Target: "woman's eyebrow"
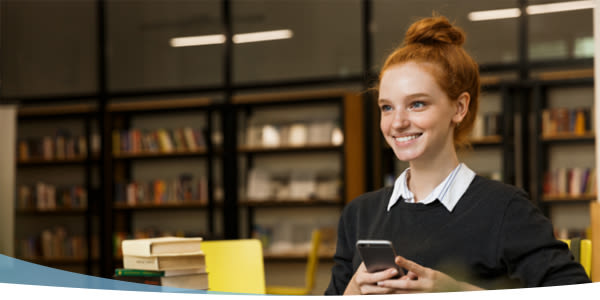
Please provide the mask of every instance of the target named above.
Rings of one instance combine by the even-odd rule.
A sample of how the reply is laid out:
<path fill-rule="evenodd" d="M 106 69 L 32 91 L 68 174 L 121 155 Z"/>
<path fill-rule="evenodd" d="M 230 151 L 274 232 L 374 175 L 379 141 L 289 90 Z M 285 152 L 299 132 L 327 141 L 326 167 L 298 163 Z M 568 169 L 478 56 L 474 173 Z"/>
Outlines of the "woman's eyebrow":
<path fill-rule="evenodd" d="M 430 97 L 430 95 L 426 93 L 417 93 L 409 95 L 406 98 L 410 99 L 424 97 Z"/>

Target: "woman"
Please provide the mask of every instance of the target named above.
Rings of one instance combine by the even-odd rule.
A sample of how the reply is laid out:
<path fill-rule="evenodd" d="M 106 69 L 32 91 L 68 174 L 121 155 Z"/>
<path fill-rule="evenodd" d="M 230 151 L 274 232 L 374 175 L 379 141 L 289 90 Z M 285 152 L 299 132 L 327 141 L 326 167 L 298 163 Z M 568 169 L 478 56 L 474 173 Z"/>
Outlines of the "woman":
<path fill-rule="evenodd" d="M 347 205 L 340 219 L 338 230 L 338 240 L 331 281 L 325 294 L 377 294 L 475 290 L 487 288 L 502 288 L 556 285 L 590 282 L 583 268 L 573 261 L 567 246 L 554 238 L 551 223 L 530 202 L 523 191 L 514 187 L 478 176 L 457 158 L 456 148 L 467 144 L 467 136 L 472 128 L 478 108 L 479 84 L 478 66 L 462 47 L 465 39 L 464 33 L 440 15 L 416 21 L 407 31 L 403 45 L 388 57 L 380 74 L 378 103 L 381 111 L 380 127 L 383 135 L 398 159 L 409 162 L 409 168 L 398 177 L 393 188 L 385 188 L 362 195 Z M 398 272 L 394 268 L 372 273 L 367 272 L 354 245 L 360 239 L 377 239 L 390 240 L 396 248 L 396 264 L 407 271 L 403 277 L 395 278 Z"/>

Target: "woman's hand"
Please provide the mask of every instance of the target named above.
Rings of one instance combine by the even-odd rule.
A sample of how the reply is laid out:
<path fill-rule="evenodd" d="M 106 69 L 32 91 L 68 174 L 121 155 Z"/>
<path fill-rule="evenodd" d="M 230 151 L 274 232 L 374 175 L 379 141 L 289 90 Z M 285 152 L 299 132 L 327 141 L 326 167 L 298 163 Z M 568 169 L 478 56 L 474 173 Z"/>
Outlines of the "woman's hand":
<path fill-rule="evenodd" d="M 422 266 L 398 255 L 395 261 L 397 265 L 407 270 L 407 274 L 399 279 L 378 280 L 377 284 L 379 288 L 393 290 L 393 293 L 411 293 L 434 292 L 470 291 L 477 290 L 481 290 L 481 288 L 475 286 L 464 282 L 460 282 L 441 272 L 428 268 Z"/>
<path fill-rule="evenodd" d="M 388 294 L 393 293 L 396 289 L 378 285 L 378 282 L 389 281 L 393 281 L 392 278 L 398 275 L 398 271 L 393 268 L 378 272 L 370 273 L 366 270 L 364 263 L 361 264 L 355 273 L 344 291 L 344 295 L 378 294 Z"/>

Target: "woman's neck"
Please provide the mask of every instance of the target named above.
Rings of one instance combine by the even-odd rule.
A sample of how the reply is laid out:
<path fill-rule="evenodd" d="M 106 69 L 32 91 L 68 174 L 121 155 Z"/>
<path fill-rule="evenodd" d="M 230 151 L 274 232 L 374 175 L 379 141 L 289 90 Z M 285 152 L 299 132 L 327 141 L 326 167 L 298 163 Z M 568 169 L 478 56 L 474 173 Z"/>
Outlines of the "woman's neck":
<path fill-rule="evenodd" d="M 415 197 L 415 202 L 425 199 L 458 165 L 459 163 L 457 155 L 455 151 L 448 151 L 448 155 L 440 156 L 433 160 L 423 161 L 410 161 L 410 172 L 408 180 L 408 186 Z"/>

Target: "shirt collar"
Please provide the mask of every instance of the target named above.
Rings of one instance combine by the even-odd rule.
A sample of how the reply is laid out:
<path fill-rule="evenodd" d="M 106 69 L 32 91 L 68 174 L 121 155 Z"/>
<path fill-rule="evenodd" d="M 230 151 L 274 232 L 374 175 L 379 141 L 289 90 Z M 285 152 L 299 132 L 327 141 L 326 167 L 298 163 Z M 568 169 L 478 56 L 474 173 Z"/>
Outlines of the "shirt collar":
<path fill-rule="evenodd" d="M 459 200 L 466 191 L 476 174 L 463 163 L 460 163 L 426 198 L 419 202 L 422 204 L 429 204 L 436 200 L 438 200 L 445 206 L 448 211 L 452 212 Z M 395 181 L 394 187 L 387 209 L 388 211 L 396 204 L 400 197 L 406 202 L 413 202 L 414 197 L 413 193 L 409 190 L 407 183 L 407 177 L 410 169 L 408 167 Z"/>

